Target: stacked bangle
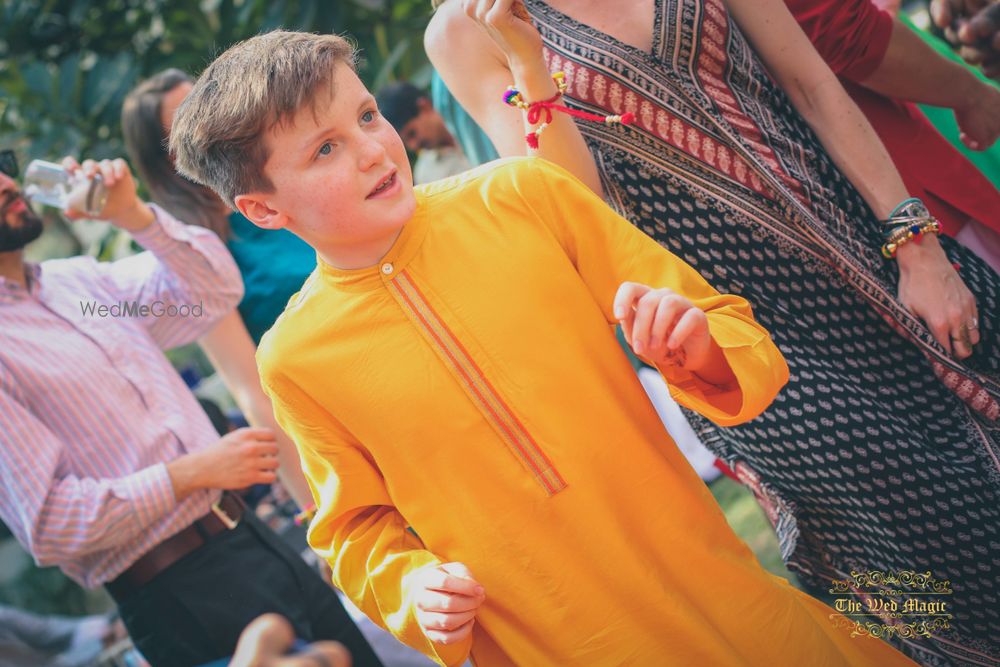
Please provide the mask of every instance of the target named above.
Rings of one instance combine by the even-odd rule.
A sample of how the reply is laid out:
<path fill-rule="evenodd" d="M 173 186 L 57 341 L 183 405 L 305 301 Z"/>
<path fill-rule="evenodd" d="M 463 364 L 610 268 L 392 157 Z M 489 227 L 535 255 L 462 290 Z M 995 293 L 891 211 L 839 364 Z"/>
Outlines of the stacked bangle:
<path fill-rule="evenodd" d="M 908 198 L 894 208 L 888 219 L 882 221 L 882 234 L 884 242 L 881 249 L 883 256 L 888 259 L 894 259 L 900 247 L 911 241 L 919 243 L 923 235 L 931 233 L 936 234 L 941 234 L 941 225 L 930 213 L 922 201 L 916 198 Z"/>

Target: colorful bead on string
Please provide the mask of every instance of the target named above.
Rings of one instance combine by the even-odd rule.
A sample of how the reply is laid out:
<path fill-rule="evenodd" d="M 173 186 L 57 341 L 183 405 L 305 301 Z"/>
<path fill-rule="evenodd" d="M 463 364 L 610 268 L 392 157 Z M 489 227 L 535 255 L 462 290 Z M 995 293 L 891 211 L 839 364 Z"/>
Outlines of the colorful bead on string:
<path fill-rule="evenodd" d="M 535 125 L 541 121 L 540 125 L 524 137 L 529 147 L 537 149 L 539 144 L 539 137 L 546 127 L 551 123 L 553 118 L 552 111 L 558 111 L 574 117 L 609 124 L 620 124 L 625 125 L 632 124 L 635 120 L 634 114 L 630 113 L 619 115 L 614 114 L 604 116 L 570 108 L 556 103 L 564 95 L 567 85 L 564 73 L 560 71 L 553 74 L 553 79 L 557 86 L 557 93 L 548 99 L 535 102 L 528 102 L 524 100 L 522 94 L 513 86 L 509 86 L 503 94 L 503 101 L 506 105 L 526 111 L 529 124 Z M 542 121 L 543 112 L 545 116 Z"/>
<path fill-rule="evenodd" d="M 930 218 L 918 223 L 905 227 L 897 228 L 882 247 L 881 249 L 883 256 L 887 259 L 895 259 L 897 253 L 900 247 L 911 241 L 919 244 L 923 236 L 927 234 L 941 234 L 941 225 L 936 219 Z"/>

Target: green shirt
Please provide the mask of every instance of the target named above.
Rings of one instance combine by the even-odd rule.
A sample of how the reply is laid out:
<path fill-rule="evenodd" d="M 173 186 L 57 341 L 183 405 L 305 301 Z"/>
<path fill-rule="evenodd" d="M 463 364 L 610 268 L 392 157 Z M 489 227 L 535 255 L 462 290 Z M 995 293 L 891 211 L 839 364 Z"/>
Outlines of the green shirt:
<path fill-rule="evenodd" d="M 241 272 L 245 286 L 245 294 L 238 308 L 245 325 L 255 343 L 259 343 L 261 337 L 272 325 L 284 309 L 290 297 L 300 289 L 305 279 L 316 267 L 316 255 L 314 250 L 298 237 L 286 230 L 263 230 L 235 211 L 229 217 L 231 236 L 227 244 Z"/>

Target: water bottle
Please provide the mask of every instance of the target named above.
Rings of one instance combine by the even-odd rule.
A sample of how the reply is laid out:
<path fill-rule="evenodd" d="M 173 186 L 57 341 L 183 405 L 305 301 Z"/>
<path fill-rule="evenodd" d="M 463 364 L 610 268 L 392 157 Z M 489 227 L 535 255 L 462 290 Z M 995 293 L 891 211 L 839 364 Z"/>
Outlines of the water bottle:
<path fill-rule="evenodd" d="M 70 174 L 59 164 L 34 159 L 28 166 L 23 180 L 24 194 L 27 199 L 64 210 L 72 209 L 94 217 L 98 216 L 107 202 L 108 190 L 100 173 L 89 179 L 80 171 Z"/>

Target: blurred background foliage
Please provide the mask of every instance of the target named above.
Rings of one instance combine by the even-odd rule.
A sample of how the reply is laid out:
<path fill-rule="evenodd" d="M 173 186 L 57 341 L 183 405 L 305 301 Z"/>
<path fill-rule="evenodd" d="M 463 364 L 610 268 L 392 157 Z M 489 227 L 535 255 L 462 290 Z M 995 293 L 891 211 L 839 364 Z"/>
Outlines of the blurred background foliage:
<path fill-rule="evenodd" d="M 271 29 L 280 28 L 349 35 L 360 49 L 360 76 L 373 90 L 395 79 L 409 79 L 421 87 L 429 81 L 430 69 L 422 44 L 422 34 L 432 10 L 428 0 L 0 0 L 0 147 L 14 147 L 22 160 L 70 155 L 103 158 L 123 155 L 119 118 L 122 101 L 129 90 L 145 77 L 172 66 L 196 75 L 219 53 L 237 41 Z"/>

